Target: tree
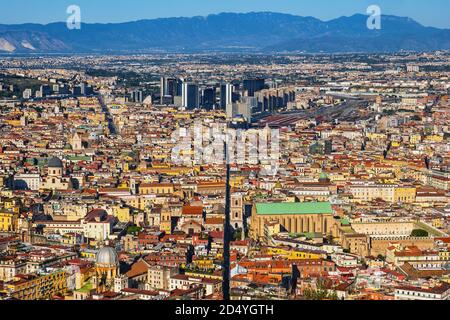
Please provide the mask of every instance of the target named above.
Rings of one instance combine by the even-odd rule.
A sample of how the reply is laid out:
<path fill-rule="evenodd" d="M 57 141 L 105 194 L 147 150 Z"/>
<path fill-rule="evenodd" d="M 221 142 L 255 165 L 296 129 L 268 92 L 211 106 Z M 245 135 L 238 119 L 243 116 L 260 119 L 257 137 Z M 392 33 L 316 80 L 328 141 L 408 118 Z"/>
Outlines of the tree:
<path fill-rule="evenodd" d="M 326 285 L 325 284 L 325 280 L 321 278 L 319 278 L 316 285 L 317 289 L 312 289 L 311 287 L 305 288 L 303 292 L 303 296 L 308 300 L 336 300 L 338 299 L 336 291 L 332 290 L 332 291 L 328 290 Z"/>
<path fill-rule="evenodd" d="M 334 291 L 330 294 L 329 295 L 329 299 L 332 300 L 338 300 L 338 296 L 336 291 Z"/>
<path fill-rule="evenodd" d="M 308 300 L 326 300 L 324 299 L 332 300 L 336 300 L 338 299 L 336 291 L 330 291 L 324 288 L 319 288 L 316 290 L 314 290 L 310 288 L 306 288 L 305 290 L 304 288 L 303 296 Z"/>
<path fill-rule="evenodd" d="M 327 243 L 332 245 L 333 243 L 334 245 L 334 239 L 333 235 L 329 234 L 328 236 L 327 234 L 326 240 L 327 238 Z"/>
<path fill-rule="evenodd" d="M 137 226 L 129 226 L 127 229 L 127 234 L 137 235 L 141 230 L 141 228 Z"/>
<path fill-rule="evenodd" d="M 240 240 L 242 237 L 242 232 L 243 232 L 241 228 L 239 228 L 235 230 L 233 235 L 233 239 L 236 240 Z"/>
<path fill-rule="evenodd" d="M 303 293 L 304 297 L 308 300 L 313 300 L 313 290 L 309 288 L 305 288 Z"/>
<path fill-rule="evenodd" d="M 422 229 L 414 229 L 411 234 L 412 237 L 428 237 L 429 233 L 426 231 Z"/>
<path fill-rule="evenodd" d="M 384 261 L 385 261 L 385 257 L 383 255 L 379 254 L 377 257 L 377 260 Z"/>

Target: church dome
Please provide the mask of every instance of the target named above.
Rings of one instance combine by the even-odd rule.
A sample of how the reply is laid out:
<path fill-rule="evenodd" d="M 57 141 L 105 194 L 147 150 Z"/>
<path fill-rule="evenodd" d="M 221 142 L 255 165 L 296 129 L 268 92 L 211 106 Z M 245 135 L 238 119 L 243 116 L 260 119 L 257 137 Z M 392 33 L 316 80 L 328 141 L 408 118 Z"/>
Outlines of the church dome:
<path fill-rule="evenodd" d="M 117 266 L 119 263 L 118 255 L 114 249 L 110 247 L 103 247 L 97 252 L 96 259 L 96 265 L 113 266 Z"/>
<path fill-rule="evenodd" d="M 319 181 L 320 182 L 330 182 L 330 180 L 328 176 L 325 172 L 323 172 L 320 174 Z"/>
<path fill-rule="evenodd" d="M 50 159 L 48 163 L 48 167 L 53 168 L 63 168 L 63 164 L 61 160 L 58 158 L 56 157 L 54 157 Z"/>

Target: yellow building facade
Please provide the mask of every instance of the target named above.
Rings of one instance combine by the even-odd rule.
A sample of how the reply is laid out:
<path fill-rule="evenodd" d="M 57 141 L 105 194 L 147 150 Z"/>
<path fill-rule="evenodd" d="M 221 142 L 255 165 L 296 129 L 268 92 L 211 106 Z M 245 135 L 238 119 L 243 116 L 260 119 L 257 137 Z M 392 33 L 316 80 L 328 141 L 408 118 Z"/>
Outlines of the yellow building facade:
<path fill-rule="evenodd" d="M 153 183 L 145 184 L 146 183 L 139 185 L 139 194 L 145 195 L 152 194 L 173 194 L 174 192 L 174 185 L 170 183 Z"/>
<path fill-rule="evenodd" d="M 280 247 L 266 247 L 261 251 L 265 254 L 275 256 L 280 256 L 286 259 L 291 260 L 297 260 L 308 259 L 306 260 L 315 259 L 319 259 L 323 258 L 323 255 L 319 253 L 305 251 L 299 250 L 288 249 Z"/>
<path fill-rule="evenodd" d="M 130 208 L 126 207 L 123 207 L 119 205 L 112 207 L 113 215 L 118 218 L 119 221 L 122 222 L 126 222 L 124 223 L 131 221 Z"/>
<path fill-rule="evenodd" d="M 15 227 L 15 219 L 16 221 L 15 213 L 11 212 L 12 211 L 0 210 L 0 231 L 5 232 L 9 232 L 14 231 Z"/>
<path fill-rule="evenodd" d="M 56 294 L 64 294 L 67 290 L 67 275 L 65 271 L 59 271 L 46 275 L 27 275 L 24 277 L 16 277 L 13 279 L 15 280 L 5 285 L 10 292 L 12 297 L 19 300 L 36 300 L 51 299 Z"/>
<path fill-rule="evenodd" d="M 416 196 L 416 188 L 414 187 L 403 187 L 399 186 L 399 187 L 394 188 L 394 202 L 411 203 L 415 202 Z"/>

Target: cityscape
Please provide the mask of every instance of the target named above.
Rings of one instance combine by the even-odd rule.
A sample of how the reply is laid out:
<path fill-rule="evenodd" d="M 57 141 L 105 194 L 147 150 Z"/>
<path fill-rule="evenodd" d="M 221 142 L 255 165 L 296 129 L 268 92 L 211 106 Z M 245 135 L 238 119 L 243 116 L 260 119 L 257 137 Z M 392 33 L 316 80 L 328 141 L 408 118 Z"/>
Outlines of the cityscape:
<path fill-rule="evenodd" d="M 339 51 L 324 44 L 325 36 L 320 36 L 320 45 L 329 48 L 315 52 L 316 44 L 301 50 L 280 44 L 280 49 L 242 48 L 253 43 L 248 36 L 236 47 L 201 49 L 210 42 L 187 49 L 137 48 L 122 53 L 123 48 L 74 49 L 43 33 L 35 37 L 42 47 L 25 39 L 34 31 L 17 31 L 0 24 L 0 300 L 126 300 L 264 301 L 291 300 L 450 300 L 450 64 L 449 28 L 432 34 L 441 42 L 430 49 L 376 50 L 353 43 Z M 373 22 L 374 29 L 383 28 L 383 16 L 376 16 Z M 369 10 L 360 28 L 368 28 L 371 22 Z M 127 44 L 126 32 L 115 31 L 122 42 Z"/>

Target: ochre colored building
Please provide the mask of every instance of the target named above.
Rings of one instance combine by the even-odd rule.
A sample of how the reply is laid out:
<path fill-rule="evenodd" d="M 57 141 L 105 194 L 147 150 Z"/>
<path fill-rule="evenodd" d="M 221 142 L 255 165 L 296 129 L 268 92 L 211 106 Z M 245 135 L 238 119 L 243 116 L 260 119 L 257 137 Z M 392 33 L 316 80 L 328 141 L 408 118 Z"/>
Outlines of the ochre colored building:
<path fill-rule="evenodd" d="M 19 300 L 34 300 L 51 299 L 53 295 L 67 292 L 67 276 L 66 272 L 61 270 L 47 275 L 17 275 L 14 280 L 6 285 L 11 294 L 12 297 Z"/>
<path fill-rule="evenodd" d="M 0 231 L 5 232 L 14 231 L 14 226 L 16 218 L 14 212 L 9 211 L 0 209 Z"/>

